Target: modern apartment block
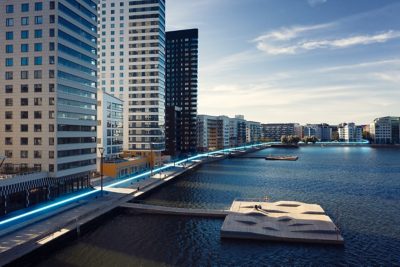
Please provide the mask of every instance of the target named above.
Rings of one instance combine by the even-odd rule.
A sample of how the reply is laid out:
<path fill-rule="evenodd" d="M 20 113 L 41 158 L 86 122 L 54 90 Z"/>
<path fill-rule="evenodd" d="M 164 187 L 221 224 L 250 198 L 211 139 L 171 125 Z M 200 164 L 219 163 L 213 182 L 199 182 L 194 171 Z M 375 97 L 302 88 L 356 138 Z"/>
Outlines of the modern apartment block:
<path fill-rule="evenodd" d="M 97 147 L 100 148 L 104 148 L 104 152 L 103 156 L 106 160 L 118 158 L 123 151 L 123 101 L 118 98 L 107 93 L 103 92 L 100 89 L 98 92 L 98 98 L 97 115 L 98 119 L 97 140 Z M 97 155 L 98 153 L 98 158 L 101 157 L 100 153 L 98 148 Z"/>
<path fill-rule="evenodd" d="M 198 76 L 198 29 L 188 29 L 190 30 L 171 31 L 166 33 L 166 108 L 170 111 L 166 113 L 166 122 L 175 126 L 166 125 L 166 152 L 171 155 L 175 155 L 181 153 L 192 153 L 196 151 L 197 139 L 197 98 Z M 180 115 L 176 116 L 176 108 L 180 109 Z"/>
<path fill-rule="evenodd" d="M 262 134 L 264 138 L 264 139 L 268 139 L 274 141 L 280 141 L 282 136 L 296 135 L 300 137 L 302 137 L 302 127 L 297 123 L 271 123 L 267 124 L 262 124 Z"/>
<path fill-rule="evenodd" d="M 314 136 L 319 140 L 324 142 L 327 141 L 331 141 L 332 139 L 332 130 L 331 126 L 325 123 L 321 123 L 323 124 L 308 124 L 303 127 L 303 136 L 307 136 L 309 137 Z"/>
<path fill-rule="evenodd" d="M 121 0 L 117 1 L 107 0 L 100 0 L 99 5 L 99 75 L 100 89 L 123 100 L 124 104 L 124 150 L 134 151 L 138 155 L 145 155 L 152 151 L 161 151 L 165 149 L 165 0 Z"/>
<path fill-rule="evenodd" d="M 371 137 L 376 144 L 400 144 L 400 117 L 391 117 L 383 117 L 375 119 L 373 123 L 370 124 L 370 133 Z"/>
<path fill-rule="evenodd" d="M 87 0 L 30 1 L 22 0 L 2 0 L 0 4 L 3 16 L 0 26 L 0 72 L 3 77 L 0 81 L 0 119 L 2 123 L 0 131 L 0 155 L 7 155 L 4 164 L 6 172 L 18 169 L 34 169 L 46 173 L 46 179 L 34 184 L 41 187 L 45 186 L 49 196 L 56 193 L 49 188 L 58 187 L 56 194 L 69 192 L 88 184 L 89 174 L 96 169 L 96 123 L 97 59 L 97 1 Z M 31 188 L 22 186 L 23 194 L 28 195 Z"/>
<path fill-rule="evenodd" d="M 362 140 L 362 134 L 363 130 L 362 126 L 357 126 L 353 123 L 344 123 L 340 125 L 339 124 L 338 131 L 339 137 L 339 141 L 350 142 L 361 142 Z"/>
<path fill-rule="evenodd" d="M 197 145 L 199 151 L 209 151 L 221 149 L 243 145 L 247 143 L 252 143 L 259 142 L 261 133 L 260 126 L 261 124 L 257 122 L 250 122 L 243 119 L 245 118 L 241 116 L 237 116 L 234 118 L 230 118 L 226 116 L 220 116 L 198 115 L 198 122 Z"/>

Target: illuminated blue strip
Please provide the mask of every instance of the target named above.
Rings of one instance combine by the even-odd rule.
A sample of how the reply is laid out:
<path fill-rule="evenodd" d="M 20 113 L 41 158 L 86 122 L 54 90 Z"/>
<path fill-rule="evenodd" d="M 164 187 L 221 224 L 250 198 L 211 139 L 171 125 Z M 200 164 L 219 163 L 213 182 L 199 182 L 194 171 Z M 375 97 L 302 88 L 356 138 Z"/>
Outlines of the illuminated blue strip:
<path fill-rule="evenodd" d="M 266 142 L 268 143 L 263 143 L 243 146 L 239 147 L 224 149 L 216 151 L 205 153 L 200 154 L 178 161 L 174 163 L 170 163 L 156 169 L 149 171 L 143 173 L 111 184 L 104 186 L 104 188 L 110 188 L 135 180 L 145 177 L 151 174 L 155 174 L 159 172 L 178 165 L 197 159 L 217 154 L 247 149 L 259 146 L 269 145 L 276 144 L 280 144 L 280 142 Z M 92 191 L 86 192 L 48 205 L 7 219 L 0 222 L 0 226 L 41 212 L 75 201 L 80 199 L 94 194 L 100 191 L 100 189 L 95 189 Z M 364 140 L 361 142 L 318 142 L 318 144 L 335 144 L 339 145 L 356 144 L 368 144 L 368 140 Z"/>

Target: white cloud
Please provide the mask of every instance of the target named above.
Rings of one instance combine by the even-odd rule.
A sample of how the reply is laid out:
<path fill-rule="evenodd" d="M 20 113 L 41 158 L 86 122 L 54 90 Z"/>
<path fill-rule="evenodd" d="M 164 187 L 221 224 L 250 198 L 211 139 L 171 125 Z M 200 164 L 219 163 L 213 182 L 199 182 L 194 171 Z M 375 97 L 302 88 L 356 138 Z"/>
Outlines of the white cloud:
<path fill-rule="evenodd" d="M 315 6 L 323 4 L 327 2 L 327 0 L 307 0 L 308 4 L 313 7 L 315 7 Z"/>
<path fill-rule="evenodd" d="M 276 37 L 278 32 L 272 32 L 269 34 L 260 36 L 254 40 L 257 42 L 257 47 L 259 50 L 271 55 L 292 54 L 318 49 L 338 49 L 361 45 L 365 45 L 377 43 L 384 43 L 390 40 L 400 38 L 400 31 L 391 30 L 384 32 L 371 35 L 356 35 L 343 38 L 321 39 L 298 40 L 292 43 L 290 42 L 282 42 L 282 40 L 288 40 L 296 38 L 300 39 L 298 35 L 295 35 L 302 31 L 295 31 L 295 30 L 285 36 L 292 36 L 286 39 L 277 39 Z"/>

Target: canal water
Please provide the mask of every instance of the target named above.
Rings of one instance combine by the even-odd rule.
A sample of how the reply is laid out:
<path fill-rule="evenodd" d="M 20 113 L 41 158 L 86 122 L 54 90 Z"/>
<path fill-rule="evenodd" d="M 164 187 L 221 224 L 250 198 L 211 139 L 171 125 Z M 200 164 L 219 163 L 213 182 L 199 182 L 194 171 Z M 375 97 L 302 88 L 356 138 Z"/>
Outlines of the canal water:
<path fill-rule="evenodd" d="M 320 204 L 340 228 L 346 242 L 344 247 L 235 240 L 220 240 L 220 231 L 223 221 L 219 219 L 210 219 L 153 215 L 118 214 L 107 219 L 102 224 L 78 239 L 70 242 L 41 261 L 37 266 L 237 266 L 385 266 L 400 265 L 400 149 L 377 149 L 366 147 L 304 147 L 297 149 L 268 149 L 252 154 L 259 156 L 288 154 L 300 156 L 297 162 L 279 161 L 267 161 L 263 159 L 228 159 L 203 166 L 193 173 L 183 176 L 173 183 L 155 192 L 144 201 L 148 203 L 181 207 L 227 209 L 235 198 L 256 198 L 268 196 L 272 200 L 292 200 Z"/>

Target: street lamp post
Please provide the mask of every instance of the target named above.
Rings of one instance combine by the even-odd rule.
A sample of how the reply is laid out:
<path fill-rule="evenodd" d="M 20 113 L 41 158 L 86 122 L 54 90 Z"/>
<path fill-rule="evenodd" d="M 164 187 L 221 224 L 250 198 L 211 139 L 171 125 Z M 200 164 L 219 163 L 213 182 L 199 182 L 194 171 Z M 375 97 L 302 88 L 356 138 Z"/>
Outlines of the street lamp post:
<path fill-rule="evenodd" d="M 104 156 L 103 158 L 104 153 L 104 149 L 103 147 L 99 147 L 98 149 L 100 153 L 101 157 L 100 176 L 101 174 L 101 196 L 103 196 L 103 162 Z"/>

